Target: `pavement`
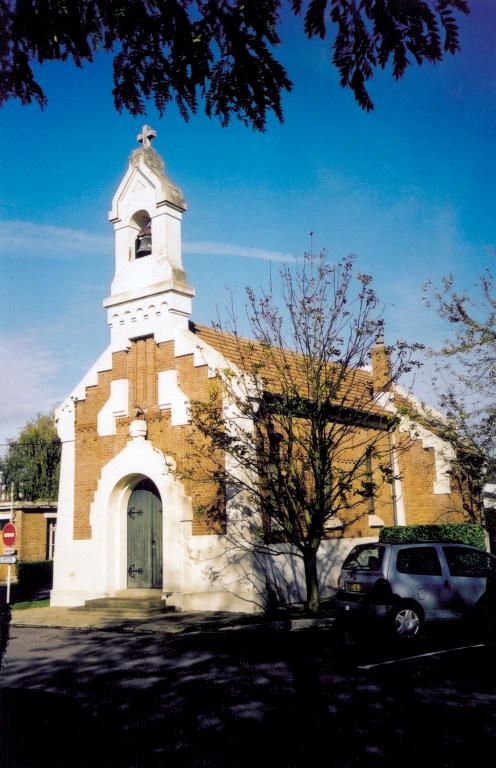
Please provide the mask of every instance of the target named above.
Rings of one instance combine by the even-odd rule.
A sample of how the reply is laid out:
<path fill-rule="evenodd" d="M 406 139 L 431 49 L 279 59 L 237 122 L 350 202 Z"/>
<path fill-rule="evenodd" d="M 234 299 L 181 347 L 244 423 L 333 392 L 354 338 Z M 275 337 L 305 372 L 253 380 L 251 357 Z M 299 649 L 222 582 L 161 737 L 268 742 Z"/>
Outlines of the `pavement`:
<path fill-rule="evenodd" d="M 264 614 L 254 614 L 219 612 L 181 612 L 177 611 L 157 612 L 149 616 L 133 617 L 112 614 L 98 610 L 71 608 L 37 607 L 12 610 L 12 625 L 16 627 L 52 628 L 82 631 L 92 631 L 97 630 L 139 633 L 154 633 L 171 635 L 226 631 L 253 630 L 279 630 L 294 631 L 318 627 L 323 628 L 332 626 L 334 618 L 330 616 L 315 618 L 291 615 L 284 611 L 269 617 Z"/>

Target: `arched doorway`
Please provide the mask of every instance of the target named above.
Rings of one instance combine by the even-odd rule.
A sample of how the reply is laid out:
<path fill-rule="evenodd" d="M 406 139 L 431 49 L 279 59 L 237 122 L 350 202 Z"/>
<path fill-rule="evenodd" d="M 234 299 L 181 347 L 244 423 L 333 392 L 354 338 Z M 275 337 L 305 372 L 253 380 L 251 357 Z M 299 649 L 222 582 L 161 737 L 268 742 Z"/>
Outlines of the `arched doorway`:
<path fill-rule="evenodd" d="M 127 507 L 127 584 L 128 588 L 162 588 L 162 503 L 156 486 L 152 481 L 145 479 L 138 483 L 130 495 Z"/>

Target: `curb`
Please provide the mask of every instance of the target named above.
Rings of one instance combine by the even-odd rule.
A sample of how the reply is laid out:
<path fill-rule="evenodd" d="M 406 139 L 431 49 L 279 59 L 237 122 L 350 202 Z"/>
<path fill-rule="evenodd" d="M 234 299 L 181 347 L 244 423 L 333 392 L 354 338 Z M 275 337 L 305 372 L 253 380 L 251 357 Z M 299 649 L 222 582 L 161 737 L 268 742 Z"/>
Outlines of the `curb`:
<path fill-rule="evenodd" d="M 267 629 L 296 631 L 313 628 L 324 628 L 332 626 L 336 619 L 330 618 L 307 618 L 277 621 L 244 625 L 235 625 L 231 627 L 221 627 L 216 631 L 262 630 Z"/>
<path fill-rule="evenodd" d="M 12 622 L 11 628 L 53 629 L 77 632 L 93 632 L 98 631 L 123 633 L 156 634 L 176 636 L 207 634 L 216 634 L 220 632 L 245 631 L 298 631 L 308 629 L 329 628 L 334 624 L 335 618 L 308 618 L 262 622 L 251 624 L 242 624 L 223 627 L 186 630 L 176 630 L 147 627 L 146 622 L 132 626 L 128 625 L 92 626 L 71 626 L 55 624 L 39 624 L 19 622 Z"/>

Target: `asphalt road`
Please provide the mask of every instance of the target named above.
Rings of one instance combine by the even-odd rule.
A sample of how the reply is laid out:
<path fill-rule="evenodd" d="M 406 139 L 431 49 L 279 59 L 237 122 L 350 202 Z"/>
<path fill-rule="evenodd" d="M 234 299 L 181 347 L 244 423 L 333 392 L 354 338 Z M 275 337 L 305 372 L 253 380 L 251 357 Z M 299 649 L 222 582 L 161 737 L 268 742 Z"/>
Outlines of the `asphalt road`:
<path fill-rule="evenodd" d="M 286 768 L 305 766 L 351 766 L 482 767 L 496 766 L 496 647 L 452 630 L 429 635 L 414 644 L 401 647 L 378 643 L 370 631 L 341 635 L 331 629 L 294 632 L 228 631 L 176 637 L 39 629 L 13 628 L 4 668 L 0 673 L 0 764 L 1 768 L 79 767 L 134 768 L 219 766 L 260 768 L 264 765 Z"/>

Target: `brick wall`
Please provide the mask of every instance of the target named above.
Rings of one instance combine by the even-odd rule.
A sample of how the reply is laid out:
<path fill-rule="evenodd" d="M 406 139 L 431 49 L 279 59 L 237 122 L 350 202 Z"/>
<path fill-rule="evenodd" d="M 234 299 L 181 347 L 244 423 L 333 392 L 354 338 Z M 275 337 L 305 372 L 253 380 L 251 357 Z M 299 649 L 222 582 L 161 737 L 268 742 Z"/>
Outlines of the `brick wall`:
<path fill-rule="evenodd" d="M 402 481 L 402 487 L 406 512 L 406 522 L 411 525 L 422 524 L 454 523 L 465 521 L 461 496 L 455 484 L 451 483 L 451 493 L 435 494 L 433 490 L 433 485 L 436 480 L 435 455 L 433 448 L 425 448 L 420 440 L 413 441 L 403 434 L 400 438 L 400 443 L 408 442 L 408 448 L 399 454 L 399 462 Z"/>
<path fill-rule="evenodd" d="M 17 552 L 17 560 L 30 561 L 45 560 L 47 555 L 47 539 L 48 523 L 45 513 L 56 511 L 56 507 L 51 507 L 39 502 L 34 502 L 24 506 L 20 502 L 16 502 L 15 511 L 16 540 L 14 546 Z M 6 581 L 8 565 L 0 565 L 0 582 Z M 4 553 L 3 541 L 0 537 L 0 554 Z M 14 565 L 11 574 L 12 579 L 16 579 L 16 569 Z M 0 526 L 1 530 L 7 521 L 2 519 Z M 8 512 L 7 505 L 1 512 Z"/>
<path fill-rule="evenodd" d="M 393 497 L 393 491 L 391 483 L 387 482 L 380 466 L 390 464 L 390 451 L 388 433 L 358 428 L 346 447 L 346 455 L 342 462 L 345 468 L 353 465 L 364 452 L 364 446 L 369 445 L 373 446 L 373 455 L 371 459 L 372 479 L 376 488 L 372 503 L 368 498 L 362 499 L 352 491 L 348 496 L 349 500 L 349 509 L 344 507 L 338 512 L 338 516 L 345 526 L 342 530 L 337 530 L 328 534 L 328 538 L 353 537 L 368 537 L 377 535 L 377 528 L 370 526 L 370 513 L 381 519 L 386 526 L 394 524 Z M 359 490 L 362 486 L 364 466 L 357 475 L 357 479 L 354 484 L 354 490 Z"/>
<path fill-rule="evenodd" d="M 396 432 L 396 440 L 400 482 L 398 488 L 402 494 L 407 525 L 450 523 L 470 521 L 464 511 L 460 491 L 455 483 L 451 483 L 451 493 L 434 493 L 434 482 L 438 479 L 436 473 L 434 448 L 424 448 L 421 440 L 414 440 L 408 434 Z M 373 458 L 373 474 L 377 489 L 374 501 L 374 514 L 383 520 L 385 526 L 394 525 L 393 485 L 385 481 L 378 467 L 379 463 L 389 464 L 388 435 L 384 434 L 375 445 L 381 455 L 380 459 Z M 344 530 L 328 534 L 329 539 L 344 536 L 377 536 L 378 530 L 369 526 L 368 501 L 364 501 L 348 512 L 344 509 L 338 514 L 345 524 Z M 356 446 L 350 443 L 348 462 L 352 462 L 356 455 Z M 357 430 L 355 443 L 360 444 L 366 437 L 363 430 Z M 369 434 L 369 440 L 375 440 L 374 435 Z"/>

